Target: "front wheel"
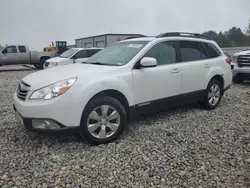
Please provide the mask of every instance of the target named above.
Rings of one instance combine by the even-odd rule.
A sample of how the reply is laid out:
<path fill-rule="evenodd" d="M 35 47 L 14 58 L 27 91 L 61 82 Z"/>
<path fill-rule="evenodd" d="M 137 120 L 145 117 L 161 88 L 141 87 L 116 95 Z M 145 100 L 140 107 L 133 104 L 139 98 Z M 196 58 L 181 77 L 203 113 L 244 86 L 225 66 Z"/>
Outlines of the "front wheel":
<path fill-rule="evenodd" d="M 214 109 L 219 105 L 222 95 L 222 89 L 223 87 L 221 82 L 215 79 L 211 80 L 207 87 L 206 92 L 205 90 L 204 100 L 199 104 L 204 108 L 210 110 Z"/>
<path fill-rule="evenodd" d="M 80 130 L 81 135 L 84 137 L 90 142 L 94 144 L 103 144 L 111 142 L 119 137 L 127 123 L 127 117 L 125 109 L 121 103 L 112 97 L 105 96 L 101 96 L 91 100 L 87 105 L 83 112 L 81 121 Z"/>

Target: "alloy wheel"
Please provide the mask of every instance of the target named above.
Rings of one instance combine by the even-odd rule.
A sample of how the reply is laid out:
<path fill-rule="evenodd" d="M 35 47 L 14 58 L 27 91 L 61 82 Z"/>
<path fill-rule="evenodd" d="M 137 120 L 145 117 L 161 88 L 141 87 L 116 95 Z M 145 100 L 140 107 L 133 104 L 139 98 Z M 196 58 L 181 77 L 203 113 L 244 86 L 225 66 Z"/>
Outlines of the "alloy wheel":
<path fill-rule="evenodd" d="M 95 137 L 101 139 L 105 139 L 111 137 L 118 129 L 120 125 L 120 119 L 121 119 L 120 115 L 116 109 L 112 106 L 108 105 L 101 105 L 94 109 L 89 115 L 87 121 L 87 128 L 90 134 Z"/>

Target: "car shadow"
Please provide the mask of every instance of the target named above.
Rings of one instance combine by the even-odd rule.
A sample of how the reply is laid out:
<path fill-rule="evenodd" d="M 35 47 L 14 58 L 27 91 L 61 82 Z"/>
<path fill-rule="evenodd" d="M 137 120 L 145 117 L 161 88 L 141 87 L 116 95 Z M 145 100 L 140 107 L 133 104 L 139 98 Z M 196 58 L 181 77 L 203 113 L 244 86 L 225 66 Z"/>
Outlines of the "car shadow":
<path fill-rule="evenodd" d="M 128 127 L 127 125 L 122 135 L 122 136 L 117 139 L 113 142 L 113 144 L 117 144 L 128 137 L 133 131 L 138 132 L 139 129 L 143 126 L 143 127 L 148 126 L 153 126 L 154 122 L 158 122 L 160 120 L 165 117 L 170 117 L 174 115 L 176 113 L 180 113 L 185 112 L 189 110 L 196 109 L 199 107 L 198 104 L 194 103 L 193 104 L 189 104 L 184 106 L 181 106 L 177 108 L 173 108 L 156 112 L 151 112 L 146 115 L 137 116 L 128 122 Z M 34 147 L 42 147 L 40 146 L 45 145 L 48 147 L 52 145 L 54 149 L 56 148 L 61 149 L 53 146 L 58 146 L 63 144 L 62 148 L 63 147 L 75 147 L 80 144 L 81 148 L 92 147 L 98 146 L 99 145 L 90 144 L 87 140 L 83 138 L 78 134 L 73 133 L 69 134 L 51 135 L 46 135 L 42 134 L 32 133 L 28 131 L 25 131 L 27 135 L 26 139 L 27 139 L 34 144 Z M 140 125 L 141 123 L 141 126 L 134 126 L 135 124 Z M 145 122 L 147 122 L 147 125 L 145 125 Z"/>
<path fill-rule="evenodd" d="M 13 72 L 26 71 L 30 71 L 39 70 L 37 69 L 27 65 L 22 65 L 23 67 L 27 67 L 25 68 L 8 68 L 10 69 L 3 68 L 5 69 L 0 69 L 0 72 Z"/>

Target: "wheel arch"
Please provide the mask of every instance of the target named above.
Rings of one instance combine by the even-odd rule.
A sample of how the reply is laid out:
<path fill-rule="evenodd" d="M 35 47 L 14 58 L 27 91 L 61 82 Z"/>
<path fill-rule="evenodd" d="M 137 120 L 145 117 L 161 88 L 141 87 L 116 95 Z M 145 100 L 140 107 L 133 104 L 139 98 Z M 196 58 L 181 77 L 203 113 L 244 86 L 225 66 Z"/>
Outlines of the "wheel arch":
<path fill-rule="evenodd" d="M 46 60 L 52 58 L 49 56 L 42 56 L 39 58 L 39 62 L 42 60 Z"/>
<path fill-rule="evenodd" d="M 222 86 L 222 96 L 224 93 L 224 83 L 225 85 L 224 81 L 225 83 L 223 76 L 224 75 L 217 74 L 213 76 L 208 83 L 209 83 L 213 80 L 217 80 L 217 81 L 221 82 Z"/>
<path fill-rule="evenodd" d="M 123 93 L 117 90 L 113 89 L 106 89 L 108 90 L 104 90 L 99 92 L 92 97 L 89 101 L 86 106 L 87 106 L 90 101 L 97 97 L 103 96 L 107 96 L 112 97 L 119 101 L 124 107 L 128 115 L 129 113 L 129 107 L 130 109 L 128 99 L 126 97 Z"/>

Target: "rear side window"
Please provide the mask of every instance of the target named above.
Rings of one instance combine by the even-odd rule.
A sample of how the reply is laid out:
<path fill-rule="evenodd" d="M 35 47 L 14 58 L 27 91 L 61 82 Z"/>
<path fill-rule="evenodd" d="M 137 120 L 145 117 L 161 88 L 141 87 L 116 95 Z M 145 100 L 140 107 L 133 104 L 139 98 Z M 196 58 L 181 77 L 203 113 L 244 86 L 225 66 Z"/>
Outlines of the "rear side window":
<path fill-rule="evenodd" d="M 23 46 L 18 46 L 19 52 L 21 53 L 25 53 L 26 52 L 26 48 Z"/>
<path fill-rule="evenodd" d="M 193 61 L 205 59 L 207 58 L 207 55 L 204 48 L 202 46 L 200 42 L 192 41 L 179 41 L 180 52 L 181 53 L 182 61 L 182 62 Z"/>
<path fill-rule="evenodd" d="M 220 51 L 212 44 L 208 43 L 203 43 L 208 53 L 209 57 L 209 58 L 213 58 L 217 57 L 221 55 Z"/>
<path fill-rule="evenodd" d="M 76 58 L 74 59 L 84 58 L 88 58 L 89 57 L 87 51 L 85 50 L 81 50 L 83 51 L 79 51 L 77 54 L 76 53 L 74 57 Z"/>
<path fill-rule="evenodd" d="M 101 50 L 102 49 L 94 49 L 90 50 L 87 50 L 88 55 L 89 57 L 93 56 L 93 55 Z"/>

